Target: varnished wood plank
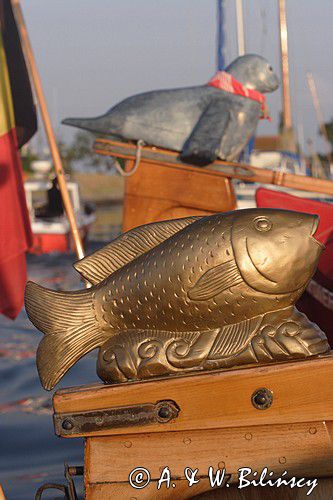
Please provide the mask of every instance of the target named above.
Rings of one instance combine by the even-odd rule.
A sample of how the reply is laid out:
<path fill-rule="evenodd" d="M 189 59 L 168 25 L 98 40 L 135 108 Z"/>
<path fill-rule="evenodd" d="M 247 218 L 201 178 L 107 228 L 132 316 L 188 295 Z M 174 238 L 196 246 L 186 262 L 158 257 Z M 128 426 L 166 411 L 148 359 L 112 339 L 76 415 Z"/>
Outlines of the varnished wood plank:
<path fill-rule="evenodd" d="M 211 465 L 216 470 L 225 468 L 228 475 L 238 476 L 238 468 L 249 467 L 254 471 L 261 471 L 266 467 L 278 475 L 287 470 L 289 476 L 312 477 L 333 475 L 333 445 L 325 422 L 310 422 L 312 423 L 263 426 L 166 433 L 149 433 L 138 435 L 130 435 L 88 438 L 89 448 L 86 457 L 86 467 L 89 471 L 89 482 L 127 482 L 131 471 L 137 467 L 143 467 L 149 470 L 152 480 L 159 478 L 164 467 L 168 465 L 172 477 L 184 479 L 184 468 L 199 469 L 197 476 L 203 477 L 208 475 L 208 470 Z"/>
<path fill-rule="evenodd" d="M 224 371 L 208 372 L 189 376 L 173 377 L 110 386 L 98 385 L 59 391 L 54 395 L 54 408 L 57 413 L 79 412 L 167 400 L 174 400 L 178 405 L 181 411 L 176 419 L 166 424 L 153 424 L 129 428 L 109 429 L 98 433 L 120 434 L 167 431 L 236 427 L 245 426 L 331 420 L 333 413 L 332 381 L 333 377 L 333 355 L 309 360 Z M 251 396 L 255 390 L 264 386 L 273 392 L 273 405 L 265 410 L 256 410 L 251 402 Z"/>
<path fill-rule="evenodd" d="M 126 179 L 125 190 L 125 195 L 129 194 L 137 196 L 170 201 L 176 206 L 182 206 L 216 212 L 223 212 L 227 206 L 228 208 L 231 198 L 235 206 L 235 201 L 233 188 L 229 186 L 229 181 L 223 177 L 217 172 L 197 168 L 190 171 L 185 167 L 178 168 L 161 165 L 153 165 L 143 162 L 142 163 L 139 170 L 132 176 Z"/>
<path fill-rule="evenodd" d="M 192 207 L 185 207 L 171 201 L 158 199 L 148 198 L 128 194 L 127 193 L 123 211 L 123 221 L 122 230 L 125 232 L 139 225 L 147 224 L 147 223 L 178 218 L 184 218 L 190 216 L 206 216 L 211 215 L 216 212 L 197 209 Z"/>
<path fill-rule="evenodd" d="M 208 480 L 203 478 L 201 482 L 189 488 L 187 481 L 181 480 L 174 480 L 175 488 L 165 489 L 167 488 L 157 490 L 156 482 L 152 482 L 149 486 L 141 490 L 132 488 L 128 483 L 119 483 L 89 484 L 86 490 L 86 500 L 126 500 L 148 500 L 152 499 L 165 500 L 171 500 L 180 499 L 185 500 L 198 495 L 210 489 Z"/>
<path fill-rule="evenodd" d="M 200 495 L 196 500 L 224 500 L 309 500 L 328 500 L 332 498 L 333 486 L 333 478 L 321 478 L 310 496 L 307 496 L 308 488 L 292 488 L 285 486 L 277 488 L 263 487 L 265 488 L 255 487 L 249 487 L 245 489 L 239 490 L 236 485 L 230 488 L 226 488 L 214 490 L 213 491 L 209 490 L 204 494 Z"/>
<path fill-rule="evenodd" d="M 151 500 L 169 500 L 193 498 L 192 494 L 195 494 L 195 500 L 273 500 L 306 500 L 310 498 L 312 500 L 328 500 L 332 498 L 333 484 L 333 479 L 322 478 L 310 497 L 306 495 L 307 488 L 299 489 L 286 487 L 274 488 L 264 487 L 266 488 L 252 487 L 240 490 L 235 485 L 229 488 L 222 488 L 211 490 L 208 481 L 199 484 L 201 491 L 195 490 L 189 490 L 184 481 L 177 482 L 177 490 L 167 490 L 164 494 L 171 496 L 156 495 L 156 486 L 153 484 L 145 490 L 138 490 L 134 492 L 127 485 L 121 484 L 102 484 L 90 485 L 87 494 L 86 500 L 112 500 L 116 499 L 123 500 Z M 189 493 L 191 496 L 184 496 Z M 184 483 L 182 487 L 180 483 Z"/>
<path fill-rule="evenodd" d="M 192 215 L 209 215 L 213 213 L 229 211 L 236 208 L 236 199 L 233 187 L 230 180 L 213 171 L 196 168 L 189 169 L 184 166 L 172 166 L 161 164 L 151 164 L 142 160 L 136 173 L 125 179 L 125 195 L 123 221 L 123 232 L 135 227 L 150 222 Z M 132 170 L 132 162 L 127 162 L 126 170 Z"/>

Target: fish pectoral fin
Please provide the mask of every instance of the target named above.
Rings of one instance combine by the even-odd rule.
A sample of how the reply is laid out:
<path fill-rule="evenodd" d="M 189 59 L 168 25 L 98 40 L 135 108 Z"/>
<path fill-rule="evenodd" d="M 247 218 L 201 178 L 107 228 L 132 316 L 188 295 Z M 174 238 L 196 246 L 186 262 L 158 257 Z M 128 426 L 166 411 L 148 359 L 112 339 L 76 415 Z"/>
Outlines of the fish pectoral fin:
<path fill-rule="evenodd" d="M 253 337 L 257 334 L 263 318 L 262 316 L 258 316 L 251 319 L 248 319 L 241 322 L 225 326 L 221 329 L 209 354 L 209 359 L 216 359 L 233 356 L 244 350 Z"/>
<path fill-rule="evenodd" d="M 121 235 L 109 244 L 89 256 L 82 259 L 74 264 L 75 269 L 87 280 L 91 283 L 95 285 L 100 283 L 114 272 L 161 243 L 197 220 L 202 217 L 194 216 L 193 217 L 157 222 L 137 227 Z"/>
<path fill-rule="evenodd" d="M 201 301 L 210 299 L 230 288 L 241 283 L 243 281 L 240 274 L 237 266 L 234 260 L 232 260 L 212 268 L 202 275 L 194 286 L 188 292 L 188 297 L 192 300 Z"/>

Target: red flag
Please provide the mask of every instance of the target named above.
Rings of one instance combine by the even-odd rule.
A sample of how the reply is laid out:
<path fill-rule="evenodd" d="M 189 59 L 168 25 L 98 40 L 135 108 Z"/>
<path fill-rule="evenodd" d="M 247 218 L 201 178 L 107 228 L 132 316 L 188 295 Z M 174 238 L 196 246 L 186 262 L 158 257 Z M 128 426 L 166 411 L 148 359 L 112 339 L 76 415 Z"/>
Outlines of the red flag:
<path fill-rule="evenodd" d="M 18 149 L 18 134 L 21 145 L 31 137 L 36 129 L 36 116 L 32 98 L 30 85 L 17 31 L 9 0 L 0 0 L 0 107 L 1 111 L 0 116 L 0 312 L 13 319 L 17 316 L 23 304 L 24 290 L 27 277 L 26 268 L 25 253 L 32 244 L 32 237 L 23 183 L 22 171 Z"/>

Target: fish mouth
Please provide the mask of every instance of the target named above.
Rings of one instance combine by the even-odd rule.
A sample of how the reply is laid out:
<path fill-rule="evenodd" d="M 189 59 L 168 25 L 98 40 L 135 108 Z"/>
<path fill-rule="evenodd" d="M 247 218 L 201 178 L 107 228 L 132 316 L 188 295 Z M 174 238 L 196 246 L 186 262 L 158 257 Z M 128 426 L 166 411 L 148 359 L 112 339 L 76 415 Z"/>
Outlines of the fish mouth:
<path fill-rule="evenodd" d="M 320 221 L 319 216 L 315 215 L 313 219 L 313 222 L 310 234 L 310 238 L 321 248 L 324 249 L 326 248 L 325 245 L 316 238 L 315 235 L 317 231 L 319 224 Z"/>

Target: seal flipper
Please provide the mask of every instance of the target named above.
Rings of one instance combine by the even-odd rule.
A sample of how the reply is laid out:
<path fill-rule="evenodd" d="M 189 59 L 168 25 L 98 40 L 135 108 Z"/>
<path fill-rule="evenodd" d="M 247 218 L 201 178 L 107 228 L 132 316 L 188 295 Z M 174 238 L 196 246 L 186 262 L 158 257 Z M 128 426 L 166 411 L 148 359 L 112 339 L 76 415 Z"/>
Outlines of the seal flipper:
<path fill-rule="evenodd" d="M 192 288 L 188 292 L 188 297 L 192 300 L 202 301 L 211 299 L 231 287 L 240 284 L 243 280 L 240 274 L 237 266 L 234 260 L 232 260 L 214 267 L 203 274 Z"/>
<path fill-rule="evenodd" d="M 188 163 L 193 163 L 202 166 L 209 164 L 218 158 L 220 148 L 222 139 L 231 118 L 228 103 L 221 97 L 212 100 L 201 116 L 193 131 L 185 143 L 183 150 L 180 156 L 182 160 Z"/>
<path fill-rule="evenodd" d="M 32 323 L 45 335 L 39 345 L 37 353 L 37 366 L 41 383 L 45 389 L 51 390 L 68 370 L 83 356 L 93 349 L 103 344 L 106 339 L 105 334 L 100 330 L 94 314 L 91 290 L 84 290 L 76 292 L 59 292 L 47 289 L 28 281 L 25 294 L 25 305 L 28 316 Z"/>
<path fill-rule="evenodd" d="M 202 217 L 195 216 L 186 218 L 153 223 L 137 227 L 121 235 L 109 244 L 91 255 L 79 261 L 74 264 L 75 269 L 87 280 L 94 285 L 98 284 L 108 277 L 114 272 L 175 234 Z"/>

